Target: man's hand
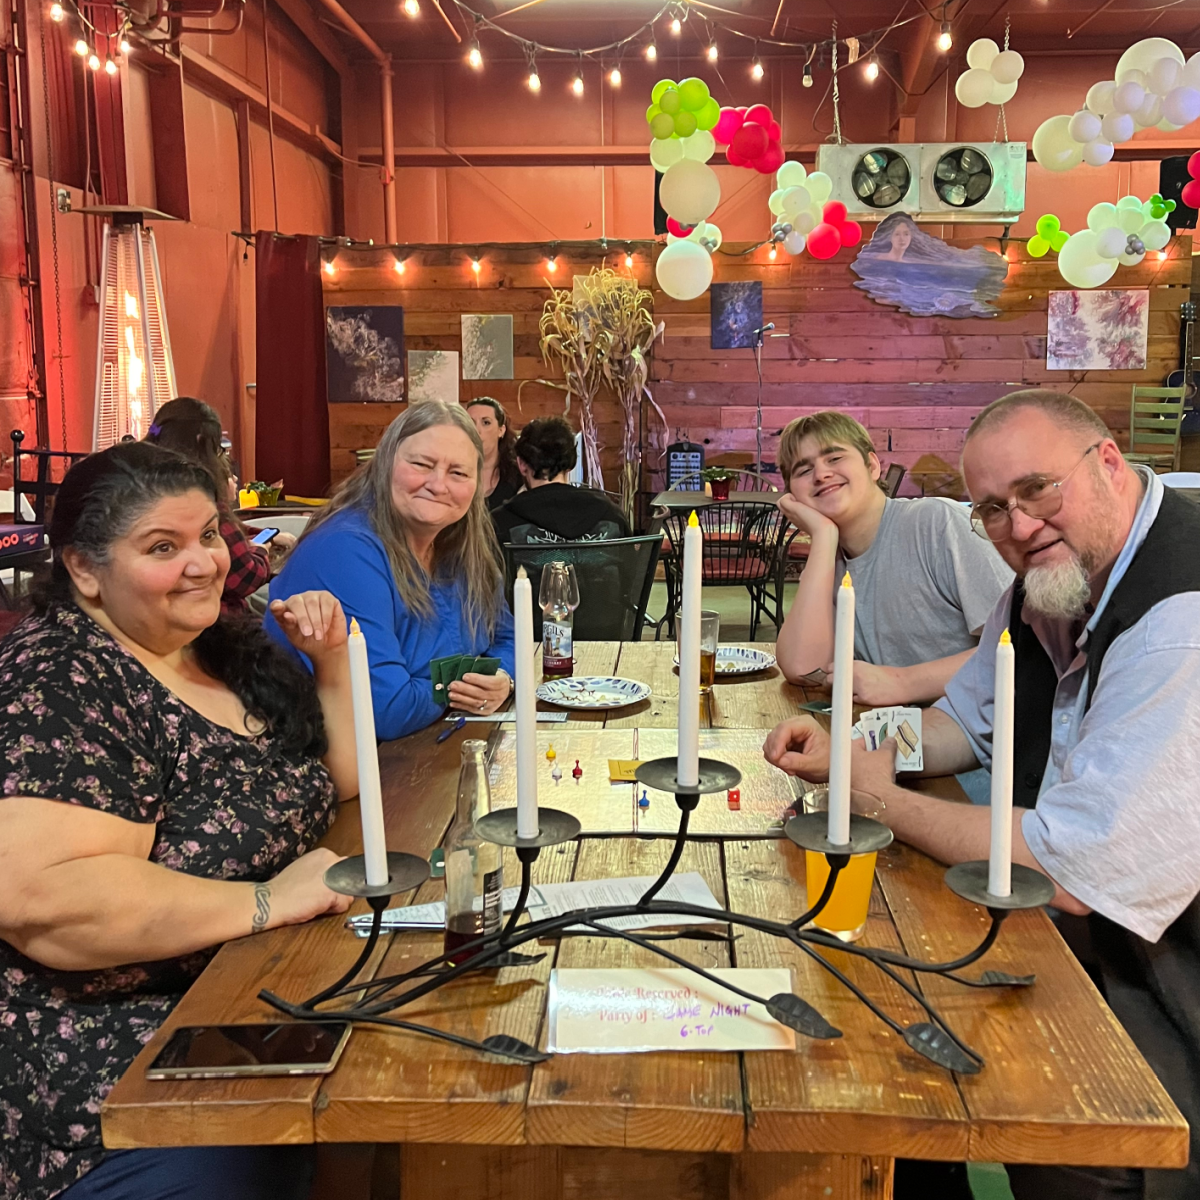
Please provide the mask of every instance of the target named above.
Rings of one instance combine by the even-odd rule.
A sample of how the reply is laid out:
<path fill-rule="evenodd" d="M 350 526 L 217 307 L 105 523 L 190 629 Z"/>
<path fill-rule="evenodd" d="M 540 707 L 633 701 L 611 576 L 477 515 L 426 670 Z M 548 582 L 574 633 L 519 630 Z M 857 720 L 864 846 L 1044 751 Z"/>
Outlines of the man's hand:
<path fill-rule="evenodd" d="M 801 715 L 786 720 L 775 727 L 764 742 L 763 753 L 766 760 L 789 774 L 815 782 L 827 781 L 829 766 L 829 735 L 811 716 Z"/>
<path fill-rule="evenodd" d="M 902 683 L 898 668 L 877 665 L 856 659 L 853 664 L 853 698 L 855 703 L 871 707 L 908 704 L 909 700 Z M 831 682 L 834 672 L 834 664 L 830 663 L 825 669 L 826 676 Z"/>
<path fill-rule="evenodd" d="M 864 739 L 856 738 L 851 739 L 851 786 L 852 806 L 856 812 L 876 818 L 884 807 L 885 794 L 895 783 L 896 741 L 888 736 L 877 750 L 868 750 Z"/>
<path fill-rule="evenodd" d="M 814 539 L 823 533 L 831 537 L 836 542 L 838 535 L 837 527 L 834 522 L 815 509 L 802 503 L 789 493 L 782 493 L 776 503 L 783 515 L 798 529 L 809 534 Z"/>

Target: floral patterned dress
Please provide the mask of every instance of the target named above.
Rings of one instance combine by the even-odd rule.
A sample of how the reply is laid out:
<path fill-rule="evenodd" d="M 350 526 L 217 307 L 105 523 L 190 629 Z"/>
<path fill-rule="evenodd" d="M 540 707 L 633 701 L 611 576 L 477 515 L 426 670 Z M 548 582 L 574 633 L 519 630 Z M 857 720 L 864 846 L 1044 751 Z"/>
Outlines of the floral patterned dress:
<path fill-rule="evenodd" d="M 149 860 L 202 878 L 265 881 L 313 846 L 332 824 L 336 809 L 335 787 L 321 762 L 281 750 L 269 736 L 244 737 L 211 722 L 181 701 L 76 606 L 67 605 L 25 620 L 0 646 L 0 797 L 38 796 L 106 811 L 133 822 L 155 822 L 158 835 Z M 0 938 L 0 1196 L 5 1200 L 47 1200 L 77 1181 L 103 1158 L 99 1114 L 102 1101 L 216 951 L 98 971 L 58 971 L 32 961 Z"/>

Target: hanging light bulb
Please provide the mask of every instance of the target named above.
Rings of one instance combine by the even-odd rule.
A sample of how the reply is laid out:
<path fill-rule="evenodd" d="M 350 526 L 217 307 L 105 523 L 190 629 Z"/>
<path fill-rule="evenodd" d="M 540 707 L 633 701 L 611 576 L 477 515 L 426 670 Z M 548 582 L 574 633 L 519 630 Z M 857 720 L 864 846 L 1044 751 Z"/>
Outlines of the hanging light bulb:
<path fill-rule="evenodd" d="M 711 63 L 717 63 L 719 54 L 716 42 L 712 41 L 708 46 L 706 52 L 706 58 Z"/>
<path fill-rule="evenodd" d="M 610 84 L 614 87 L 620 87 L 622 80 L 622 75 L 619 66 L 614 66 L 609 75 Z"/>
<path fill-rule="evenodd" d="M 93 71 L 98 71 L 100 67 L 100 58 L 93 52 L 88 58 L 87 63 L 88 67 Z"/>
<path fill-rule="evenodd" d="M 86 41 L 82 38 L 77 40 L 74 46 L 74 50 L 77 55 L 83 58 L 87 57 L 89 53 L 89 47 Z"/>
<path fill-rule="evenodd" d="M 469 47 L 467 57 L 468 64 L 474 69 L 478 70 L 482 67 L 483 61 L 479 42 L 477 38 L 472 38 Z"/>
<path fill-rule="evenodd" d="M 803 67 L 802 86 L 806 88 L 811 88 L 813 84 L 811 65 L 807 63 Z"/>
<path fill-rule="evenodd" d="M 657 48 L 653 38 L 646 47 L 644 52 L 646 60 L 653 62 L 657 60 Z"/>
<path fill-rule="evenodd" d="M 477 275 L 480 273 L 481 267 L 481 262 L 479 256 L 474 256 L 472 260 L 471 270 Z"/>
<path fill-rule="evenodd" d="M 777 247 L 773 242 L 769 251 L 768 257 L 771 261 L 775 261 L 777 258 Z"/>
<path fill-rule="evenodd" d="M 420 14 L 420 5 L 419 0 L 403 0 L 402 7 L 403 12 L 410 18 L 417 18 Z"/>
<path fill-rule="evenodd" d="M 681 32 L 682 26 L 680 18 L 677 15 L 673 17 L 670 27 L 672 34 L 678 36 Z"/>
<path fill-rule="evenodd" d="M 64 12 L 62 5 L 56 2 L 50 5 L 49 14 L 52 20 L 56 22 L 61 22 L 64 18 Z"/>
<path fill-rule="evenodd" d="M 405 260 L 397 258 L 394 263 L 394 270 L 399 275 L 403 275 L 406 270 Z"/>
<path fill-rule="evenodd" d="M 106 73 L 111 76 L 117 74 L 118 70 L 116 62 L 112 59 L 107 59 L 104 64 L 104 68 Z"/>
<path fill-rule="evenodd" d="M 557 257 L 555 252 L 551 252 L 547 260 L 546 266 L 548 271 L 552 273 L 557 270 Z"/>
<path fill-rule="evenodd" d="M 328 260 L 323 263 L 322 268 L 325 274 L 331 277 L 335 274 L 335 266 L 331 260 Z"/>
<path fill-rule="evenodd" d="M 631 249 L 628 248 L 625 256 L 625 264 L 626 268 L 632 269 L 634 265 L 634 259 Z"/>
<path fill-rule="evenodd" d="M 936 43 L 938 50 L 942 52 L 947 52 L 953 47 L 953 40 L 951 28 L 949 21 L 942 21 L 941 28 Z"/>
<path fill-rule="evenodd" d="M 584 81 L 582 65 L 580 65 L 574 78 L 571 85 L 573 93 L 577 96 L 582 96 L 584 92 Z"/>
<path fill-rule="evenodd" d="M 119 44 L 120 52 L 124 55 L 129 55 L 132 51 L 132 47 L 128 39 L 122 38 Z"/>
<path fill-rule="evenodd" d="M 528 86 L 531 91 L 536 92 L 540 91 L 541 85 L 541 81 L 535 64 L 531 64 L 528 79 Z"/>
<path fill-rule="evenodd" d="M 764 67 L 759 57 L 755 55 L 750 72 L 753 79 L 760 80 L 764 77 L 765 72 Z"/>
<path fill-rule="evenodd" d="M 878 77 L 880 72 L 880 68 L 876 58 L 872 55 L 866 62 L 864 69 L 864 76 L 868 82 L 874 82 Z"/>

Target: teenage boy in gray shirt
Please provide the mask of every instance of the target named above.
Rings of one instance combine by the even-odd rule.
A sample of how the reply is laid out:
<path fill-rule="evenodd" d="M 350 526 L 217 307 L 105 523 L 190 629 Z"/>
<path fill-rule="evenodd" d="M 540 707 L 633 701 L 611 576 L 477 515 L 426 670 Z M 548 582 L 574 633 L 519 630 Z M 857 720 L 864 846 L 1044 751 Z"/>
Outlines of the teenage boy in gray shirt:
<path fill-rule="evenodd" d="M 777 640 L 778 663 L 790 682 L 829 668 L 833 658 L 835 594 L 844 572 L 849 570 L 856 592 L 854 695 L 856 702 L 873 706 L 931 702 L 942 696 L 949 680 L 971 655 L 987 617 L 1014 576 L 991 546 L 972 532 L 965 507 L 942 498 L 888 499 L 877 484 L 882 470 L 866 428 L 844 413 L 825 411 L 792 421 L 782 433 L 779 456 L 788 491 L 777 503 L 790 522 L 811 536 L 811 549 L 796 595 Z"/>

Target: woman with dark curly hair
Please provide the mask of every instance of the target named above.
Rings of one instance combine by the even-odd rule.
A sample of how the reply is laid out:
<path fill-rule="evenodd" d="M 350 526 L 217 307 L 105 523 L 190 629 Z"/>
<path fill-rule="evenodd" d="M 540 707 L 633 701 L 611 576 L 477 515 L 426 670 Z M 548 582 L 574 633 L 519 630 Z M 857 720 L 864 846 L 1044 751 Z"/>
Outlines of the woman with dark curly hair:
<path fill-rule="evenodd" d="M 493 511 L 517 493 L 523 484 L 514 456 L 515 435 L 509 423 L 505 410 L 499 402 L 490 397 L 477 397 L 466 402 L 465 407 L 479 434 L 483 447 L 482 489 L 489 511 Z"/>
<path fill-rule="evenodd" d="M 144 442 L 128 442 L 90 456 L 69 470 L 58 493 L 49 535 L 54 564 L 29 616 L 0 645 L 0 758 L 0 1031 L 0 1196 L 25 1200 L 94 1198 L 296 1200 L 305 1195 L 312 1164 L 303 1148 L 206 1148 L 106 1153 L 100 1140 L 100 1104 L 223 941 L 345 910 L 348 901 L 325 887 L 321 876 L 336 856 L 314 845 L 333 823 L 338 799 L 358 792 L 345 617 L 327 592 L 292 596 L 272 606 L 279 626 L 315 666 L 312 677 L 271 641 L 256 621 L 221 616 L 220 596 L 228 564 L 213 481 L 203 467 Z"/>

